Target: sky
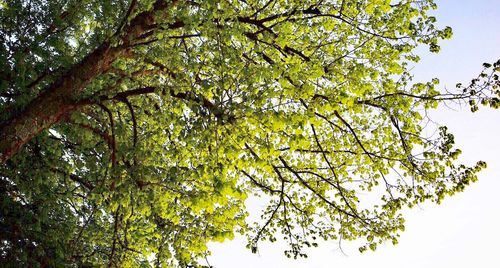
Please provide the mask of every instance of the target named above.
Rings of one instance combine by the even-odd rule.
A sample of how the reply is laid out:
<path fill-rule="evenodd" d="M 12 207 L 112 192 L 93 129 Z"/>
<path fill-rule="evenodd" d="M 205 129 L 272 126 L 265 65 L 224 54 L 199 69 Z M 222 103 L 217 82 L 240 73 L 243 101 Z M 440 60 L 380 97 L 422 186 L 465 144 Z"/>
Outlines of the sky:
<path fill-rule="evenodd" d="M 210 264 L 216 268 L 245 267 L 273 268 L 282 267 L 300 268 L 359 267 L 409 268 L 418 267 L 498 267 L 498 254 L 500 239 L 500 163 L 500 111 L 482 107 L 475 114 L 465 107 L 461 109 L 438 109 L 431 114 L 432 118 L 440 124 L 448 126 L 449 130 L 455 135 L 456 147 L 462 150 L 460 161 L 470 165 L 480 160 L 486 161 L 489 167 L 480 173 L 478 182 L 471 185 L 463 192 L 446 199 L 439 206 L 428 203 L 404 212 L 406 223 L 406 231 L 401 234 L 398 245 L 387 244 L 380 247 L 374 252 L 359 253 L 357 249 L 360 243 L 349 243 L 343 242 L 341 251 L 337 242 L 329 242 L 321 243 L 319 248 L 308 250 L 309 259 L 294 260 L 286 258 L 283 253 L 286 246 L 282 244 L 262 243 L 259 247 L 259 254 L 253 254 L 245 248 L 246 240 L 238 237 L 231 241 L 211 244 L 212 255 L 209 259 Z M 479 74 L 483 62 L 493 62 L 500 59 L 500 0 L 437 0 L 439 9 L 434 12 L 440 26 L 452 26 L 454 34 L 453 39 L 441 42 L 441 52 L 436 55 L 420 50 L 422 60 L 411 69 L 415 77 L 414 81 L 427 81 L 437 76 L 441 82 L 440 87 L 451 89 L 459 82 L 466 83 Z"/>

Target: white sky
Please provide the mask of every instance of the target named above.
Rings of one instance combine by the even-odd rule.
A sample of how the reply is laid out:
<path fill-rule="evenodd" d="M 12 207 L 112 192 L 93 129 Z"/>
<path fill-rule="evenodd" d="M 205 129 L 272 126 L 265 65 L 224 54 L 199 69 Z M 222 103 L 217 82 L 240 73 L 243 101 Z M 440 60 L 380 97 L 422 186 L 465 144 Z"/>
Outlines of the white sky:
<path fill-rule="evenodd" d="M 246 240 L 240 238 L 220 244 L 211 244 L 212 254 L 209 259 L 211 265 L 217 268 L 244 267 L 306 267 L 310 268 L 347 267 L 353 268 L 362 267 L 406 268 L 419 267 L 497 267 L 500 263 L 498 256 L 500 237 L 500 157 L 500 111 L 481 107 L 479 112 L 472 114 L 466 107 L 462 110 L 437 110 L 433 115 L 434 120 L 449 127 L 450 131 L 455 134 L 456 146 L 463 151 L 461 161 L 469 165 L 484 159 L 488 164 L 488 168 L 479 174 L 479 181 L 468 187 L 465 191 L 445 200 L 440 206 L 425 204 L 420 207 L 406 212 L 406 231 L 402 233 L 397 246 L 390 244 L 378 247 L 377 251 L 360 254 L 357 249 L 359 243 L 343 243 L 342 247 L 346 255 L 340 252 L 336 242 L 322 243 L 319 248 L 308 250 L 309 259 L 293 260 L 284 257 L 285 244 L 260 243 L 259 254 L 253 254 L 245 248 Z M 442 88 L 453 89 L 455 84 L 459 82 L 467 83 L 481 71 L 483 62 L 492 62 L 500 58 L 500 0 L 437 0 L 439 8 L 435 15 L 440 26 L 452 26 L 454 33 L 453 39 L 441 43 L 442 51 L 438 54 L 423 53 L 421 62 L 417 64 L 413 70 L 417 81 L 427 81 L 434 77 L 440 78 Z"/>

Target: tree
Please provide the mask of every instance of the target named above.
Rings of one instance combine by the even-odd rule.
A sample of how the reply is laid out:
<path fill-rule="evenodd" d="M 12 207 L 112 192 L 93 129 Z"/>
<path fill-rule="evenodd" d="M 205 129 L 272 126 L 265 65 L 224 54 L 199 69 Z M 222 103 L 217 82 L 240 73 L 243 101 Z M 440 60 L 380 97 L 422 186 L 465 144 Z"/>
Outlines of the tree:
<path fill-rule="evenodd" d="M 438 79 L 428 83 L 412 83 L 407 65 L 419 60 L 412 50 L 423 43 L 435 52 L 439 52 L 438 40 L 451 37 L 451 28 L 437 29 L 428 11 L 436 7 L 432 0 L 370 1 L 255 1 L 233 0 L 217 1 L 117 0 L 113 1 L 71 0 L 38 1 L 12 0 L 0 2 L 1 69 L 0 74 L 0 208 L 0 259 L 5 265 L 50 266 L 194 266 L 208 253 L 206 245 L 208 241 L 223 241 L 237 233 L 248 235 L 248 247 L 256 253 L 259 241 L 285 238 L 290 248 L 284 253 L 291 257 L 305 256 L 304 247 L 316 246 L 316 239 L 367 239 L 362 251 L 388 240 L 397 243 L 398 233 L 405 225 L 399 209 L 429 200 L 439 203 L 444 197 L 463 190 L 486 164 L 482 161 L 471 167 L 455 163 L 460 151 L 453 148 L 453 135 L 440 126 L 435 136 L 425 137 L 426 111 L 446 101 L 468 102 L 474 112 L 478 103 L 497 108 L 500 104 L 497 73 L 500 63 L 487 64 L 477 79 L 453 92 L 437 91 Z M 247 224 L 245 202 L 247 195 L 258 195 L 270 201 L 259 223 Z"/>

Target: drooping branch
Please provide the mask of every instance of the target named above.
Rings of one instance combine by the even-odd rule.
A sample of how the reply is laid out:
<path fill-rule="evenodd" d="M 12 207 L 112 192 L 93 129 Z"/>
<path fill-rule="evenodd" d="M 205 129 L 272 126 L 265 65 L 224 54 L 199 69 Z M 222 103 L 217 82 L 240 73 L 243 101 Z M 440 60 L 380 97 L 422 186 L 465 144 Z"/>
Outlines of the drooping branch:
<path fill-rule="evenodd" d="M 131 115 L 133 131 L 133 147 L 135 148 L 137 144 L 138 137 L 137 128 L 137 122 L 135 114 L 135 112 L 132 105 L 129 100 L 125 97 L 121 99 L 120 100 L 124 102 L 129 110 Z"/>
<path fill-rule="evenodd" d="M 243 170 L 240 171 L 245 175 L 245 176 L 251 180 L 252 184 L 256 185 L 257 186 L 267 192 L 271 194 L 280 193 L 280 191 L 272 188 L 262 183 L 261 183 L 251 175 L 247 172 Z"/>
<path fill-rule="evenodd" d="M 319 193 L 302 178 L 299 173 L 289 166 L 289 165 L 280 155 L 279 159 L 286 169 L 287 169 L 299 180 L 301 184 L 309 190 L 320 199 L 329 205 L 336 210 L 344 214 L 352 217 L 362 221 L 366 221 L 366 219 L 364 219 L 343 209 L 333 202 L 329 200 L 323 195 Z"/>
<path fill-rule="evenodd" d="M 113 267 L 114 262 L 114 258 L 116 250 L 116 246 L 118 238 L 119 220 L 120 217 L 119 210 L 118 208 L 113 215 L 114 223 L 113 232 L 112 245 L 111 252 L 109 256 L 109 260 L 108 267 Z"/>
<path fill-rule="evenodd" d="M 112 113 L 110 109 L 108 108 L 103 104 L 99 104 L 99 107 L 104 111 L 107 113 L 110 122 L 111 134 L 111 147 L 112 151 L 111 156 L 111 160 L 113 167 L 116 165 L 116 137 L 115 132 L 114 121 Z"/>
<path fill-rule="evenodd" d="M 112 150 L 112 155 L 116 154 L 115 153 L 116 147 L 115 143 L 114 138 L 107 133 L 100 130 L 92 126 L 86 124 L 80 123 L 74 123 L 78 126 L 82 128 L 90 131 L 96 135 L 100 137 L 107 143 L 110 150 Z"/>
<path fill-rule="evenodd" d="M 340 181 L 336 171 L 326 154 L 322 146 L 315 129 L 314 125 L 311 124 L 312 131 L 313 133 L 314 139 L 319 149 L 322 153 L 323 158 L 328 165 L 335 179 L 335 184 L 330 182 L 330 181 L 323 178 L 323 181 L 327 182 L 328 184 L 336 189 L 337 189 L 345 204 L 347 205 L 351 212 L 359 218 L 361 218 L 358 214 L 356 209 L 354 209 L 347 198 L 344 193 L 344 191 L 340 185 L 339 181 Z"/>

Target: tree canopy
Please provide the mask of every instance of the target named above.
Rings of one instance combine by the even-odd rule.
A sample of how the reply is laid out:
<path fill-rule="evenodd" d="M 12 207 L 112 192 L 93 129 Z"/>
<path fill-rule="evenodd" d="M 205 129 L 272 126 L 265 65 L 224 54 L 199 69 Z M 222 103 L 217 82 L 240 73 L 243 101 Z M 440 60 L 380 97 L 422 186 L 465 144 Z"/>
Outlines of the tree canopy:
<path fill-rule="evenodd" d="M 249 251 L 257 252 L 260 241 L 284 239 L 290 247 L 284 253 L 290 257 L 306 257 L 305 248 L 317 245 L 317 240 L 366 240 L 360 250 L 373 249 L 386 240 L 395 244 L 405 222 L 399 210 L 428 200 L 439 203 L 443 198 L 463 190 L 487 164 L 463 165 L 456 162 L 461 150 L 453 148 L 454 139 L 445 126 L 430 126 L 427 111 L 449 101 L 468 103 L 474 112 L 480 104 L 496 108 L 500 105 L 499 79 L 500 61 L 484 65 L 483 73 L 450 93 L 437 89 L 438 80 L 414 84 L 408 65 L 419 60 L 413 49 L 426 44 L 432 52 L 439 52 L 439 40 L 452 37 L 451 28 L 439 29 L 429 11 L 437 7 L 432 0 L 314 0 L 224 0 L 220 1 L 134 0 L 1 0 L 0 5 L 0 261 L 4 266 L 147 267 L 196 266 L 208 253 L 207 242 L 229 240 L 236 234 L 247 235 Z M 253 194 L 268 201 L 260 222 L 246 222 L 245 199 Z"/>

